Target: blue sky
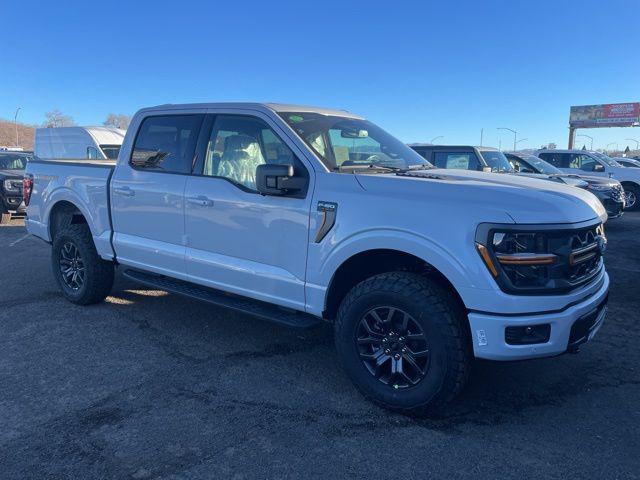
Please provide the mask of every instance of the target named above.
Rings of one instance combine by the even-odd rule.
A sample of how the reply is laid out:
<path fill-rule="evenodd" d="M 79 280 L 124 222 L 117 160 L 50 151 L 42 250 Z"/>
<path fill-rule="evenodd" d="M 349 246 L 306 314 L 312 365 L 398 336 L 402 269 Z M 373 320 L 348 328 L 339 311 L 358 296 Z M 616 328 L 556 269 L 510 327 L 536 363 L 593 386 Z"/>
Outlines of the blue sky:
<path fill-rule="evenodd" d="M 501 126 L 517 130 L 525 148 L 553 142 L 566 146 L 569 105 L 640 101 L 640 59 L 639 46 L 640 1 L 556 1 L 396 2 L 361 1 L 285 2 L 272 1 L 172 2 L 156 1 L 4 2 L 0 32 L 0 118 L 11 118 L 20 105 L 20 121 L 42 123 L 45 112 L 56 108 L 73 117 L 78 125 L 100 124 L 109 112 L 133 114 L 138 108 L 154 104 L 209 101 L 272 101 L 336 107 L 362 114 L 405 141 L 427 141 L 442 134 L 441 143 L 477 143 L 484 128 L 484 144 L 498 146 Z M 640 139 L 640 128 L 586 130 L 597 149 L 629 137 Z M 501 132 L 503 146 L 512 143 L 512 133 Z"/>

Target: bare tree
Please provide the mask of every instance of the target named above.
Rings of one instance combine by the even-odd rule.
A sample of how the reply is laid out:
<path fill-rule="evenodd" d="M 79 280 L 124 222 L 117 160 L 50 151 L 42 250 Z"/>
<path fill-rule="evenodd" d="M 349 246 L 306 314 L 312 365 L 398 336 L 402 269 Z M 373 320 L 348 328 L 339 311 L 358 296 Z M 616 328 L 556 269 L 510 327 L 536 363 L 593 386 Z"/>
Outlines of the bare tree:
<path fill-rule="evenodd" d="M 130 124 L 131 118 L 129 115 L 119 114 L 110 113 L 107 118 L 103 123 L 104 126 L 107 126 L 126 130 Z"/>
<path fill-rule="evenodd" d="M 75 125 L 73 118 L 70 116 L 62 114 L 57 108 L 53 110 L 45 113 L 45 120 L 43 124 L 44 127 L 51 128 L 71 126 Z"/>

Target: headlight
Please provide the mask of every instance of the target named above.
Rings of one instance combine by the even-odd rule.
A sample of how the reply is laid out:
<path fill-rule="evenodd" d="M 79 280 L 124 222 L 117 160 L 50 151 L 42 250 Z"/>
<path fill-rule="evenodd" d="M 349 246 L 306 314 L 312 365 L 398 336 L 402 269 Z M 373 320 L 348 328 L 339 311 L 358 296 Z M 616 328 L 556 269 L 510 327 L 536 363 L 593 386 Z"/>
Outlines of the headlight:
<path fill-rule="evenodd" d="M 6 179 L 8 180 L 4 180 L 4 188 L 6 191 L 15 192 L 19 192 L 22 187 L 22 182 L 18 180 Z"/>
<path fill-rule="evenodd" d="M 601 257 L 606 240 L 602 226 L 596 225 L 578 228 L 572 228 L 568 226 L 540 225 L 534 232 L 527 226 L 510 226 L 482 224 L 476 233 L 476 248 L 483 262 L 502 290 L 511 293 L 537 293 L 566 291 L 590 280 L 599 270 L 602 264 Z"/>
<path fill-rule="evenodd" d="M 591 190 L 601 191 L 605 191 L 610 190 L 614 187 L 610 185 L 593 184 L 589 184 L 587 188 Z"/>

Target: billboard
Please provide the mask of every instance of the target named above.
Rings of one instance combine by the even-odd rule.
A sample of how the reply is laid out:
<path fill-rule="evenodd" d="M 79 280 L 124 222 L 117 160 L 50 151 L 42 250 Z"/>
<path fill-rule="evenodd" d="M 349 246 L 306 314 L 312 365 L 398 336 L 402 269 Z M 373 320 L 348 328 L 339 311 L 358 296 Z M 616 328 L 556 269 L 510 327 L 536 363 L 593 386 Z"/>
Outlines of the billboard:
<path fill-rule="evenodd" d="M 640 101 L 633 103 L 606 104 L 598 105 L 576 106 L 571 106 L 570 111 L 570 126 L 576 128 L 613 127 L 621 127 L 637 125 L 640 121 Z"/>

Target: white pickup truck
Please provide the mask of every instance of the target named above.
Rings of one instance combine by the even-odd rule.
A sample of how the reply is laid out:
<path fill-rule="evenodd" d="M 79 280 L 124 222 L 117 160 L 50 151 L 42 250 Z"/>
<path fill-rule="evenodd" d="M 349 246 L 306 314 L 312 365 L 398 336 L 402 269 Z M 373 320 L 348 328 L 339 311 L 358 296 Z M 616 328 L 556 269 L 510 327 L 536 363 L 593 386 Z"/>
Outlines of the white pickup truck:
<path fill-rule="evenodd" d="M 473 357 L 497 360 L 515 360 L 551 356 L 574 351 L 596 333 L 605 316 L 609 280 L 603 264 L 605 210 L 595 197 L 586 191 L 543 180 L 479 172 L 435 169 L 417 153 L 369 121 L 344 111 L 275 104 L 224 104 L 166 105 L 140 110 L 133 119 L 116 162 L 33 161 L 28 165 L 24 182 L 28 231 L 52 244 L 52 271 L 65 297 L 78 305 L 102 301 L 110 292 L 116 266 L 131 279 L 167 291 L 182 294 L 290 326 L 309 327 L 325 319 L 334 323 L 337 354 L 349 377 L 366 397 L 388 408 L 404 411 L 430 409 L 453 398 L 464 386 Z"/>

